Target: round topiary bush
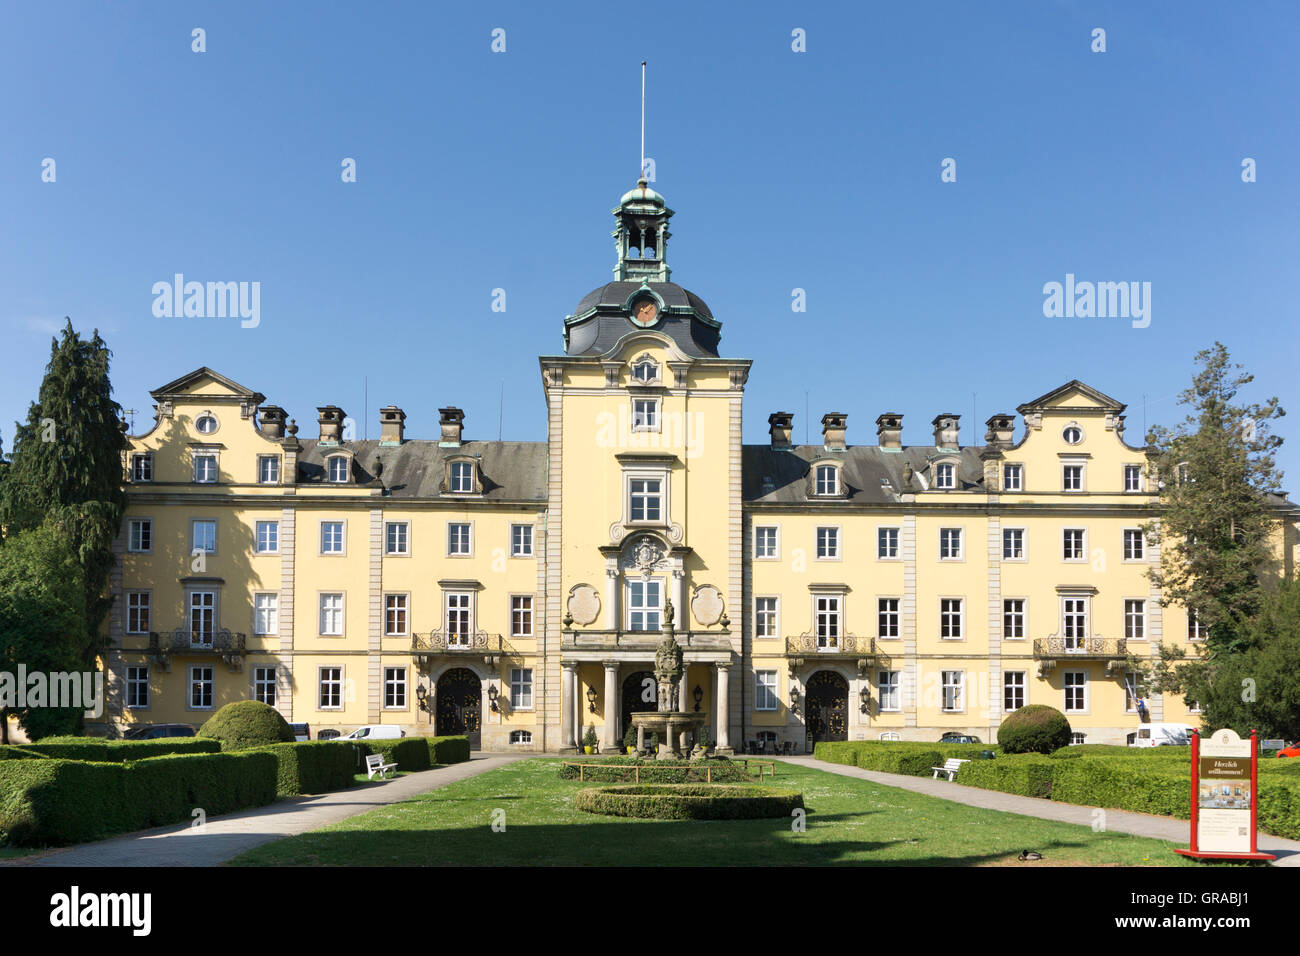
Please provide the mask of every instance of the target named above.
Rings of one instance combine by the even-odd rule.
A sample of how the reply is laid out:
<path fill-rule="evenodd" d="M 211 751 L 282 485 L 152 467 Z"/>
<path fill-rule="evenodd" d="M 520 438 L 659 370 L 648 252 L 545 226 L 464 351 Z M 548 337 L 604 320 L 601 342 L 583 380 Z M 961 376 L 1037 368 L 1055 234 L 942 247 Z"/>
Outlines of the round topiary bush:
<path fill-rule="evenodd" d="M 1065 715 L 1054 708 L 1044 705 L 1028 705 L 1015 711 L 1004 720 L 998 730 L 998 743 L 1007 754 L 1024 753 L 1049 754 L 1070 743 L 1072 730 Z"/>
<path fill-rule="evenodd" d="M 581 790 L 574 796 L 574 806 L 578 809 L 597 814 L 654 819 L 691 820 L 747 819 L 789 817 L 794 809 L 804 808 L 800 791 L 744 786 L 642 784 L 638 785 L 604 787 Z"/>
<path fill-rule="evenodd" d="M 205 722 L 196 736 L 220 740 L 223 750 L 236 750 L 284 742 L 293 742 L 295 737 L 291 727 L 278 711 L 266 704 L 255 701 L 239 701 L 224 706 Z"/>

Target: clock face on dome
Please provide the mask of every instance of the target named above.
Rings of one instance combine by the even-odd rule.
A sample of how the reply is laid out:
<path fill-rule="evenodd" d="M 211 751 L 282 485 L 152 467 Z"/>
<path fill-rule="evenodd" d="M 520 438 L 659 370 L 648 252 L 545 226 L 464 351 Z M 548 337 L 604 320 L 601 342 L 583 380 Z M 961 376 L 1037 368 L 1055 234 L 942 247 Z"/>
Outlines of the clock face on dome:
<path fill-rule="evenodd" d="M 652 299 L 641 299 L 633 303 L 631 310 L 631 318 L 637 324 L 643 327 L 648 327 L 654 324 L 657 320 L 659 312 L 657 304 Z"/>

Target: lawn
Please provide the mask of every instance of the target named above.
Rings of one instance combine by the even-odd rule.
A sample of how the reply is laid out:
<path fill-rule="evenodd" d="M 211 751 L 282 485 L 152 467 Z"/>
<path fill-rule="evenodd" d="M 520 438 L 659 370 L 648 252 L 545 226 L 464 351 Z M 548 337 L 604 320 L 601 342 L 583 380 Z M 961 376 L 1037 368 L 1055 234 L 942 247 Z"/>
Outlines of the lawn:
<path fill-rule="evenodd" d="M 776 786 L 801 789 L 808 812 L 805 832 L 797 832 L 787 820 L 683 822 L 633 820 L 590 815 L 572 807 L 573 793 L 592 784 L 560 779 L 554 759 L 531 759 L 514 763 L 403 802 L 368 812 L 312 832 L 270 843 L 237 857 L 231 865 L 362 865 L 367 866 L 472 865 L 732 866 L 805 865 L 977 866 L 982 865 L 1046 866 L 1063 865 L 1195 866 L 1172 851 L 1174 844 L 1117 833 L 1094 833 L 1090 828 L 971 807 L 802 766 L 777 763 Z M 1014 857 L 1026 848 L 1044 854 L 1040 863 L 1019 864 Z M 504 831 L 491 828 L 496 811 L 504 811 Z"/>

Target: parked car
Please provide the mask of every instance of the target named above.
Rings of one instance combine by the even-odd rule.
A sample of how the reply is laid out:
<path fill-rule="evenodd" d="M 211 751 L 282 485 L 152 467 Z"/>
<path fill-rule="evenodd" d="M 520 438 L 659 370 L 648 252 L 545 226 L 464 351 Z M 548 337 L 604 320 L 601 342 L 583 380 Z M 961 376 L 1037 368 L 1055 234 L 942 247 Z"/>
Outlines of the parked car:
<path fill-rule="evenodd" d="M 1300 757 L 1300 740 L 1289 746 L 1281 749 L 1277 752 L 1276 756 L 1280 758 L 1283 757 Z"/>
<path fill-rule="evenodd" d="M 124 733 L 123 739 L 130 740 L 138 740 L 155 739 L 171 737 L 193 737 L 197 734 L 195 727 L 188 724 L 157 724 L 155 725 L 145 725 L 133 728 Z"/>
<path fill-rule="evenodd" d="M 1191 734 L 1195 729 L 1192 725 L 1159 722 L 1141 725 L 1128 745 L 1134 747 L 1177 746 L 1190 746 Z"/>
<path fill-rule="evenodd" d="M 979 744 L 983 742 L 978 736 L 954 732 L 946 732 L 941 737 L 940 742 L 951 744 Z"/>
<path fill-rule="evenodd" d="M 295 742 L 310 741 L 311 739 L 309 724 L 305 723 L 294 723 L 289 725 L 294 734 Z"/>
<path fill-rule="evenodd" d="M 368 739 L 393 739 L 404 737 L 405 733 L 400 727 L 393 725 L 365 725 L 338 739 L 345 740 Z"/>

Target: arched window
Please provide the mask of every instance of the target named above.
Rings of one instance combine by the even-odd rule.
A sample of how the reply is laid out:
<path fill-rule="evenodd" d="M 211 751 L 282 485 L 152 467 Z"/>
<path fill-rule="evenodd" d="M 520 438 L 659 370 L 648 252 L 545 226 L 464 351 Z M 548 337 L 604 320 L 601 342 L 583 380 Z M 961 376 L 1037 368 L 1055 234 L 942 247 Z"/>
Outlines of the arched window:
<path fill-rule="evenodd" d="M 343 455 L 336 455 L 330 457 L 327 462 L 328 468 L 328 480 L 333 483 L 344 483 L 348 481 L 349 475 L 349 461 L 347 457 Z"/>
<path fill-rule="evenodd" d="M 839 470 L 836 465 L 817 465 L 816 475 L 815 493 L 819 496 L 833 496 L 839 494 Z"/>

